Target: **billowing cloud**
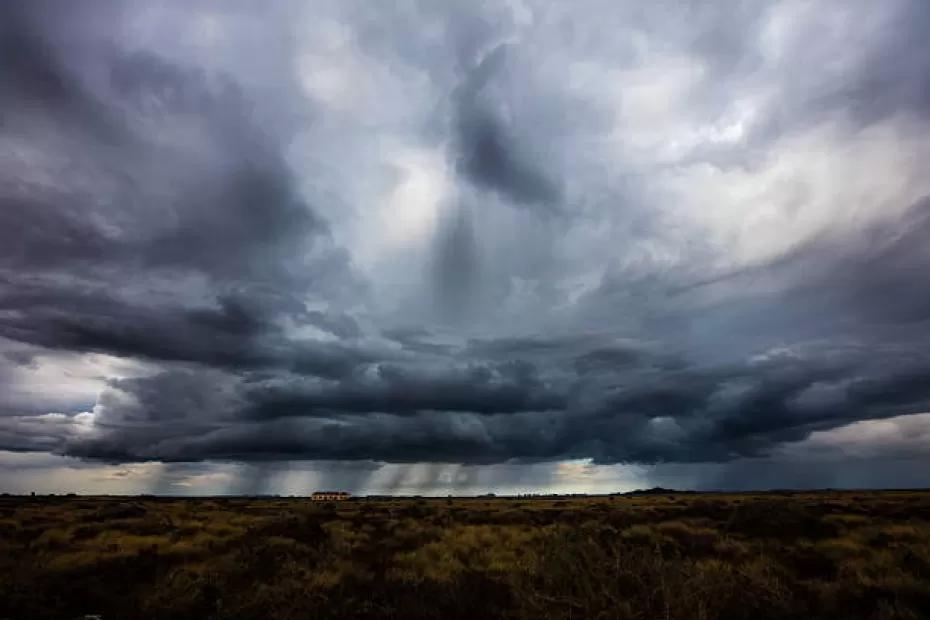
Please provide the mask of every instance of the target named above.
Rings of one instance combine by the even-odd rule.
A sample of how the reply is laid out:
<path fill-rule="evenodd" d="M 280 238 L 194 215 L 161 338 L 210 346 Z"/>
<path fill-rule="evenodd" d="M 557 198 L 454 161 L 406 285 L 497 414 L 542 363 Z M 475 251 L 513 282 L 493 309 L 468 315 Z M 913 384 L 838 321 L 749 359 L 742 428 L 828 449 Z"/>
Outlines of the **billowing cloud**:
<path fill-rule="evenodd" d="M 31 3 L 0 8 L 0 428 L 1 454 L 56 454 L 69 469 L 63 480 L 102 468 L 104 480 L 136 478 L 142 487 L 252 492 L 290 481 L 289 464 L 356 489 L 485 489 L 496 470 L 507 489 L 612 484 L 615 466 L 631 467 L 627 482 L 674 480 L 705 486 L 751 486 L 738 472 L 766 472 L 764 486 L 793 485 L 800 464 L 824 449 L 839 463 L 846 445 L 855 463 L 915 457 L 925 445 L 902 437 L 930 411 L 930 298 L 921 280 L 930 269 L 930 182 L 925 169 L 930 150 L 929 11 L 920 1 L 684 5 L 593 1 L 565 7 L 542 2 L 399 3 L 367 8 L 322 0 L 271 8 L 244 3 Z"/>

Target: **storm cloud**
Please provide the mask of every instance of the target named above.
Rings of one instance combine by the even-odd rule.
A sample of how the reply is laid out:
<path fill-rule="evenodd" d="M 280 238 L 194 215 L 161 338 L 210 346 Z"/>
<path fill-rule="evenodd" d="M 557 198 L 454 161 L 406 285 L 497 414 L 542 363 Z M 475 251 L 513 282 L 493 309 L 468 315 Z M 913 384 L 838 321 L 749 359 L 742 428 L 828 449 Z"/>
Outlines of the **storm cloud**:
<path fill-rule="evenodd" d="M 493 470 L 508 488 L 547 488 L 569 473 L 591 481 L 593 468 L 620 465 L 696 486 L 753 486 L 740 472 L 756 472 L 763 486 L 791 485 L 823 446 L 854 445 L 857 461 L 882 463 L 890 482 L 900 445 L 909 459 L 922 450 L 894 430 L 922 426 L 930 409 L 930 177 L 929 11 L 920 0 L 693 4 L 617 2 L 397 3 L 365 7 L 326 0 L 261 7 L 246 3 L 168 2 L 10 3 L 0 15 L 0 452 L 49 455 L 112 468 L 174 467 L 164 483 L 225 480 L 223 489 L 262 489 L 292 463 L 358 488 L 493 488 Z"/>

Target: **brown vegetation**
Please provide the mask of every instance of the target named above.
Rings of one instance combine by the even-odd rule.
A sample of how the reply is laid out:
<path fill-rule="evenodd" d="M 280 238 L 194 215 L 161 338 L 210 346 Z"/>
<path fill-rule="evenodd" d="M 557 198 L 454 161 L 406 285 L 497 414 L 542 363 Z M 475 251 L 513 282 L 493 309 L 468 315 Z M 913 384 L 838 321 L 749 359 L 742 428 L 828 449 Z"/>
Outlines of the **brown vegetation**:
<path fill-rule="evenodd" d="M 72 618 L 96 613 L 106 620 L 121 618 L 641 618 L 645 619 L 780 618 L 930 618 L 930 492 L 856 493 L 669 495 L 559 499 L 465 499 L 353 500 L 330 505 L 302 499 L 1 498 L 0 512 L 0 618 Z"/>

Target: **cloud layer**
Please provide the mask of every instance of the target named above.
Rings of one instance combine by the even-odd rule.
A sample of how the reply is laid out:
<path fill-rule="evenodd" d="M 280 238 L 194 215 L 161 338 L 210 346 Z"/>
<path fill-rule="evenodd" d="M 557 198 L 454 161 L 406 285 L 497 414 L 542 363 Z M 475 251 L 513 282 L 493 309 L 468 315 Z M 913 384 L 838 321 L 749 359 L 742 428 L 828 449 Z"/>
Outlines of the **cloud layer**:
<path fill-rule="evenodd" d="M 0 9 L 0 422 L 0 451 L 47 453 L 109 463 L 251 463 L 256 467 L 293 461 L 453 466 L 565 463 L 712 466 L 749 460 L 807 461 L 810 446 L 837 432 L 861 433 L 857 457 L 882 458 L 881 420 L 930 412 L 930 245 L 930 114 L 930 9 L 921 1 L 697 4 L 592 2 L 563 7 L 541 2 L 357 5 L 323 1 L 258 8 L 249 3 L 32 3 Z"/>

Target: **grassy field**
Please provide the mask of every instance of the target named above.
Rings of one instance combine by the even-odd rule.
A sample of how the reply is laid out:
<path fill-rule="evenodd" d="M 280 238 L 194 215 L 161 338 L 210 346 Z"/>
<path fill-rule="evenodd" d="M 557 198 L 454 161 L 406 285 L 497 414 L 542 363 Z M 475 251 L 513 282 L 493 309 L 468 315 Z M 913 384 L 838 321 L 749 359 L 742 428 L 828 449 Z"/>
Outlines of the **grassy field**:
<path fill-rule="evenodd" d="M 686 494 L 558 499 L 439 499 L 355 500 L 331 505 L 303 499 L 20 498 L 0 497 L 0 619 L 78 618 L 94 613 L 106 620 L 126 618 L 640 618 L 644 619 L 721 618 L 930 618 L 930 492 L 825 492 L 781 494 Z"/>

